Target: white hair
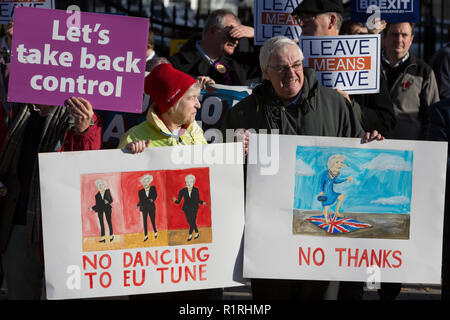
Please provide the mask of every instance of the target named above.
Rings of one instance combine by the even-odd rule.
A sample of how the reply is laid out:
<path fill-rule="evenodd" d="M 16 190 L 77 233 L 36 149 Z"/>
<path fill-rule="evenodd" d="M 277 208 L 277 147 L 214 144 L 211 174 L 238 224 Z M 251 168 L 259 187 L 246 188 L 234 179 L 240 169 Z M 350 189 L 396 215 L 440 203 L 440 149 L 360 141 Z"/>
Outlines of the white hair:
<path fill-rule="evenodd" d="M 187 179 L 192 179 L 194 183 L 196 179 L 194 175 L 190 174 L 189 174 L 185 177 L 185 181 L 189 180 Z"/>
<path fill-rule="evenodd" d="M 345 157 L 344 155 L 333 155 L 331 156 L 330 156 L 327 162 L 327 168 L 330 169 L 332 168 L 336 161 L 340 160 L 344 161 Z"/>
<path fill-rule="evenodd" d="M 102 179 L 99 179 L 95 181 L 95 184 L 98 189 L 100 185 L 104 185 L 105 187 L 107 186 L 107 182 L 106 181 Z"/>
<path fill-rule="evenodd" d="M 149 174 L 147 174 L 143 176 L 140 178 L 140 182 L 143 186 L 144 184 L 144 182 L 147 178 L 148 179 L 150 180 L 150 184 L 153 180 L 153 176 Z"/>
<path fill-rule="evenodd" d="M 304 58 L 302 51 L 297 43 L 291 39 L 284 36 L 276 36 L 267 40 L 261 48 L 259 57 L 261 70 L 264 72 L 268 69 L 271 56 L 275 53 L 286 49 L 287 46 L 291 45 L 295 46 L 298 50 L 302 62 Z"/>
<path fill-rule="evenodd" d="M 169 115 L 177 111 L 180 107 L 182 100 L 190 95 L 194 92 L 197 91 L 199 95 L 200 94 L 201 88 L 200 84 L 197 82 L 195 82 L 183 95 L 168 111 L 168 113 Z"/>

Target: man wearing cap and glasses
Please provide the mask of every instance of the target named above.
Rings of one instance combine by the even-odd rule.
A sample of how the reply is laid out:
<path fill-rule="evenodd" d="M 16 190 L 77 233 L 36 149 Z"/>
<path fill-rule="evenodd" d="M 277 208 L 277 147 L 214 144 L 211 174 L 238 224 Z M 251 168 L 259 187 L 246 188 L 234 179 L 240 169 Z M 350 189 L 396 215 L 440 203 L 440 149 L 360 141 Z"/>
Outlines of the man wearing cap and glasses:
<path fill-rule="evenodd" d="M 170 57 L 169 60 L 175 68 L 184 72 L 196 78 L 200 76 L 209 76 L 215 83 L 229 85 L 248 85 L 254 82 L 259 82 L 260 78 L 260 74 L 257 61 L 257 54 L 253 52 L 235 52 L 240 40 L 245 38 L 252 39 L 254 36 L 254 28 L 242 25 L 236 15 L 229 10 L 221 9 L 212 12 L 206 20 L 201 39 L 192 38 L 182 47 L 178 53 Z"/>
<path fill-rule="evenodd" d="M 367 94 L 350 96 L 341 90 L 336 90 L 340 93 L 351 103 L 355 113 L 365 131 L 370 131 L 377 130 L 384 136 L 389 136 L 396 123 L 395 115 L 386 80 L 380 76 L 380 92 L 375 94 Z M 343 20 L 342 15 L 344 10 L 341 0 L 304 0 L 295 8 L 291 14 L 296 17 L 296 21 L 302 29 L 302 35 L 307 36 L 338 36 Z"/>

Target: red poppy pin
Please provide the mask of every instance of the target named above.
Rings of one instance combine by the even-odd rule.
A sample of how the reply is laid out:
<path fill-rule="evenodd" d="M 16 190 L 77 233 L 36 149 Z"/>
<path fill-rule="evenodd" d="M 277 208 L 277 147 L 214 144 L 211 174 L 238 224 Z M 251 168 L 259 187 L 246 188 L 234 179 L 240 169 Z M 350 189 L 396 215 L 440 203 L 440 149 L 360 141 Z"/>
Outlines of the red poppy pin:
<path fill-rule="evenodd" d="M 402 88 L 405 89 L 409 89 L 410 85 L 411 87 L 411 82 L 407 81 L 406 81 L 402 83 Z"/>

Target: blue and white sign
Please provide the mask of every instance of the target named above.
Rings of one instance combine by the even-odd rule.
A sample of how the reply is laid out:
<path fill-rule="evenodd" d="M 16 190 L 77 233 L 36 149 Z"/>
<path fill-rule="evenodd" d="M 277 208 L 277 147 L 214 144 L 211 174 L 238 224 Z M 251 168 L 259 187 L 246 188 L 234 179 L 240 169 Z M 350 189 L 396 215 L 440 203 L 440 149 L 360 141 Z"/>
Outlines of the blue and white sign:
<path fill-rule="evenodd" d="M 371 17 L 377 15 L 379 12 L 379 17 L 389 23 L 402 22 L 419 22 L 419 0 L 351 0 L 351 17 L 352 21 L 364 22 L 369 21 Z"/>
<path fill-rule="evenodd" d="M 324 86 L 342 90 L 350 94 L 366 94 L 379 92 L 380 66 L 380 35 L 352 35 L 350 36 L 322 36 L 318 37 L 306 36 L 300 38 L 300 43 L 304 56 L 304 66 L 315 69 L 318 81 Z"/>

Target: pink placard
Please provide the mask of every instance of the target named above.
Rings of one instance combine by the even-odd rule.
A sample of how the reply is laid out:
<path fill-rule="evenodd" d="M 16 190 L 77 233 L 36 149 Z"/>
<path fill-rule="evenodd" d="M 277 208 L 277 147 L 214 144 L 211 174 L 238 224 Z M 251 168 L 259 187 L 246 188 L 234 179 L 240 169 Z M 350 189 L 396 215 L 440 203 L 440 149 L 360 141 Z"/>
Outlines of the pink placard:
<path fill-rule="evenodd" d="M 50 105 L 63 105 L 65 100 L 71 97 L 82 97 L 90 101 L 94 109 L 138 113 L 142 112 L 142 105 L 145 70 L 145 61 L 148 36 L 149 20 L 144 18 L 130 17 L 73 11 L 69 12 L 58 10 L 17 7 L 14 14 L 14 33 L 12 45 L 8 101 Z"/>

